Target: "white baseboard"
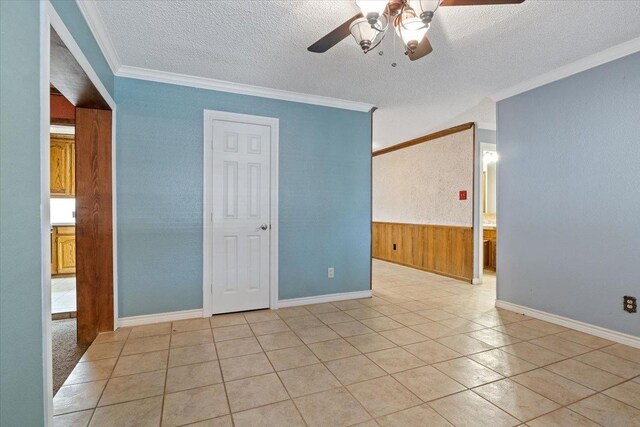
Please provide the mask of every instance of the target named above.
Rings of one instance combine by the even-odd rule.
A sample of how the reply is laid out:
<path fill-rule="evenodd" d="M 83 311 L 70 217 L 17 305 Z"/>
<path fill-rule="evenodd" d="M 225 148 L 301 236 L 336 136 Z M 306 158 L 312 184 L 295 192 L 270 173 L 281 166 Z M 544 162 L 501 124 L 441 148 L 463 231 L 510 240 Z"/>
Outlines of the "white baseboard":
<path fill-rule="evenodd" d="M 297 306 L 323 303 L 340 301 L 354 299 L 369 298 L 373 295 L 371 290 L 367 290 L 365 291 L 360 291 L 330 294 L 290 299 L 282 300 L 278 300 L 276 308 L 281 308 Z"/>
<path fill-rule="evenodd" d="M 204 317 L 203 316 L 203 309 L 196 309 L 192 310 L 189 310 L 170 312 L 135 316 L 119 318 L 117 323 L 118 327 L 130 327 L 158 323 Z"/>
<path fill-rule="evenodd" d="M 119 318 L 117 323 L 118 327 L 131 327 L 157 323 L 197 318 L 203 318 L 203 309 L 196 309 L 194 310 L 189 310 L 152 314 Z M 372 290 L 361 291 L 331 294 L 309 297 L 281 300 L 277 301 L 277 306 L 272 308 L 280 308 L 322 303 L 354 299 L 367 298 L 372 296 Z"/>
<path fill-rule="evenodd" d="M 500 300 L 496 300 L 496 307 L 504 309 L 545 321 L 569 328 L 592 335 L 636 348 L 640 348 L 640 337 L 630 335 L 601 327 L 572 319 L 519 305 Z"/>

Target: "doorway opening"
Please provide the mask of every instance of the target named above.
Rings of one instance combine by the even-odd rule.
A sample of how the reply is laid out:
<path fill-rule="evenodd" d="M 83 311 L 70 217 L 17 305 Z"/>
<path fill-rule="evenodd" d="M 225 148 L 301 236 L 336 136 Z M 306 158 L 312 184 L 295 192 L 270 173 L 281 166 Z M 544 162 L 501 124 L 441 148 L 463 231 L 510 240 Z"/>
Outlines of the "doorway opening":
<path fill-rule="evenodd" d="M 76 206 L 75 177 L 75 106 L 59 91 L 50 84 L 50 151 L 49 156 L 50 174 L 50 198 L 51 264 L 51 304 L 52 320 L 58 320 L 75 318 L 77 313 L 76 296 L 76 250 L 75 227 Z"/>
<path fill-rule="evenodd" d="M 49 3 L 45 8 L 41 40 L 42 64 L 40 89 L 43 115 L 41 119 L 42 275 L 44 305 L 43 310 L 43 329 L 45 370 L 44 379 L 47 392 L 46 409 L 50 423 L 55 410 L 53 396 L 69 384 L 69 375 L 99 333 L 114 330 L 117 313 L 114 300 L 116 288 L 114 271 L 115 267 L 113 213 L 115 204 L 113 188 L 113 116 L 115 104 L 53 7 Z"/>
<path fill-rule="evenodd" d="M 481 187 L 482 251 L 483 283 L 490 283 L 495 285 L 496 277 L 497 251 L 497 178 L 497 163 L 499 158 L 496 146 L 496 144 L 481 143 L 482 175 Z"/>

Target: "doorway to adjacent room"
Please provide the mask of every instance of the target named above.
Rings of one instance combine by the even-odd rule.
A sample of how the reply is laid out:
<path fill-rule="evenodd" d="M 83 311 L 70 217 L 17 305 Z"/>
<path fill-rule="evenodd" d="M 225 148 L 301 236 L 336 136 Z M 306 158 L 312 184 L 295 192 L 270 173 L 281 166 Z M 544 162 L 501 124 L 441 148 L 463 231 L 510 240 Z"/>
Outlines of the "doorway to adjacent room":
<path fill-rule="evenodd" d="M 76 213 L 75 168 L 75 107 L 51 84 L 50 89 L 50 150 L 49 154 L 50 178 L 51 269 L 51 312 L 54 320 L 75 318 L 77 313 L 76 294 L 76 249 L 75 226 Z"/>
<path fill-rule="evenodd" d="M 496 183 L 498 155 L 496 144 L 481 143 L 482 174 L 481 189 L 482 250 L 483 281 L 495 283 L 496 279 L 497 249 L 497 190 Z"/>
<path fill-rule="evenodd" d="M 43 69 L 40 90 L 44 114 L 41 121 L 42 223 L 43 296 L 46 302 L 43 308 L 43 331 L 45 346 L 45 379 L 48 391 L 48 411 L 50 416 L 52 396 L 67 385 L 69 374 L 80 360 L 84 352 L 100 332 L 114 330 L 117 313 L 115 306 L 114 255 L 114 233 L 113 212 L 114 208 L 113 167 L 113 116 L 115 104 L 53 8 L 48 4 L 43 30 L 42 47 L 43 62 L 49 66 Z"/>

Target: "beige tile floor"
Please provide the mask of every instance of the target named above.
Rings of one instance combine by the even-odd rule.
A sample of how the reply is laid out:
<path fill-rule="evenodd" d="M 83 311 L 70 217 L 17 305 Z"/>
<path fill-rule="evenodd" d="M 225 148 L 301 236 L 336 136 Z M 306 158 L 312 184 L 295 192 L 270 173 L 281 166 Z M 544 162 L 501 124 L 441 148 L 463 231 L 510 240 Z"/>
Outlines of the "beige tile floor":
<path fill-rule="evenodd" d="M 640 426 L 640 350 L 493 307 L 496 283 L 489 277 L 485 285 L 475 286 L 423 272 L 374 261 L 374 298 L 236 314 L 124 329 L 100 335 L 54 398 L 55 426 L 172 426 L 176 425 L 221 426 L 347 426 L 517 426 Z"/>

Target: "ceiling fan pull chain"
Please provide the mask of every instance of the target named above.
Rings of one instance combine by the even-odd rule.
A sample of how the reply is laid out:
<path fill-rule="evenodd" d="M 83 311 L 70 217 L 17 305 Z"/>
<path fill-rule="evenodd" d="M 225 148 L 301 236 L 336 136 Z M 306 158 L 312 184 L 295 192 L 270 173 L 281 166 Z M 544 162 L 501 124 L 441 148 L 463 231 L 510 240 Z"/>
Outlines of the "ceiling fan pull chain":
<path fill-rule="evenodd" d="M 394 37 L 393 40 L 393 57 L 395 60 L 396 54 L 396 37 Z"/>

